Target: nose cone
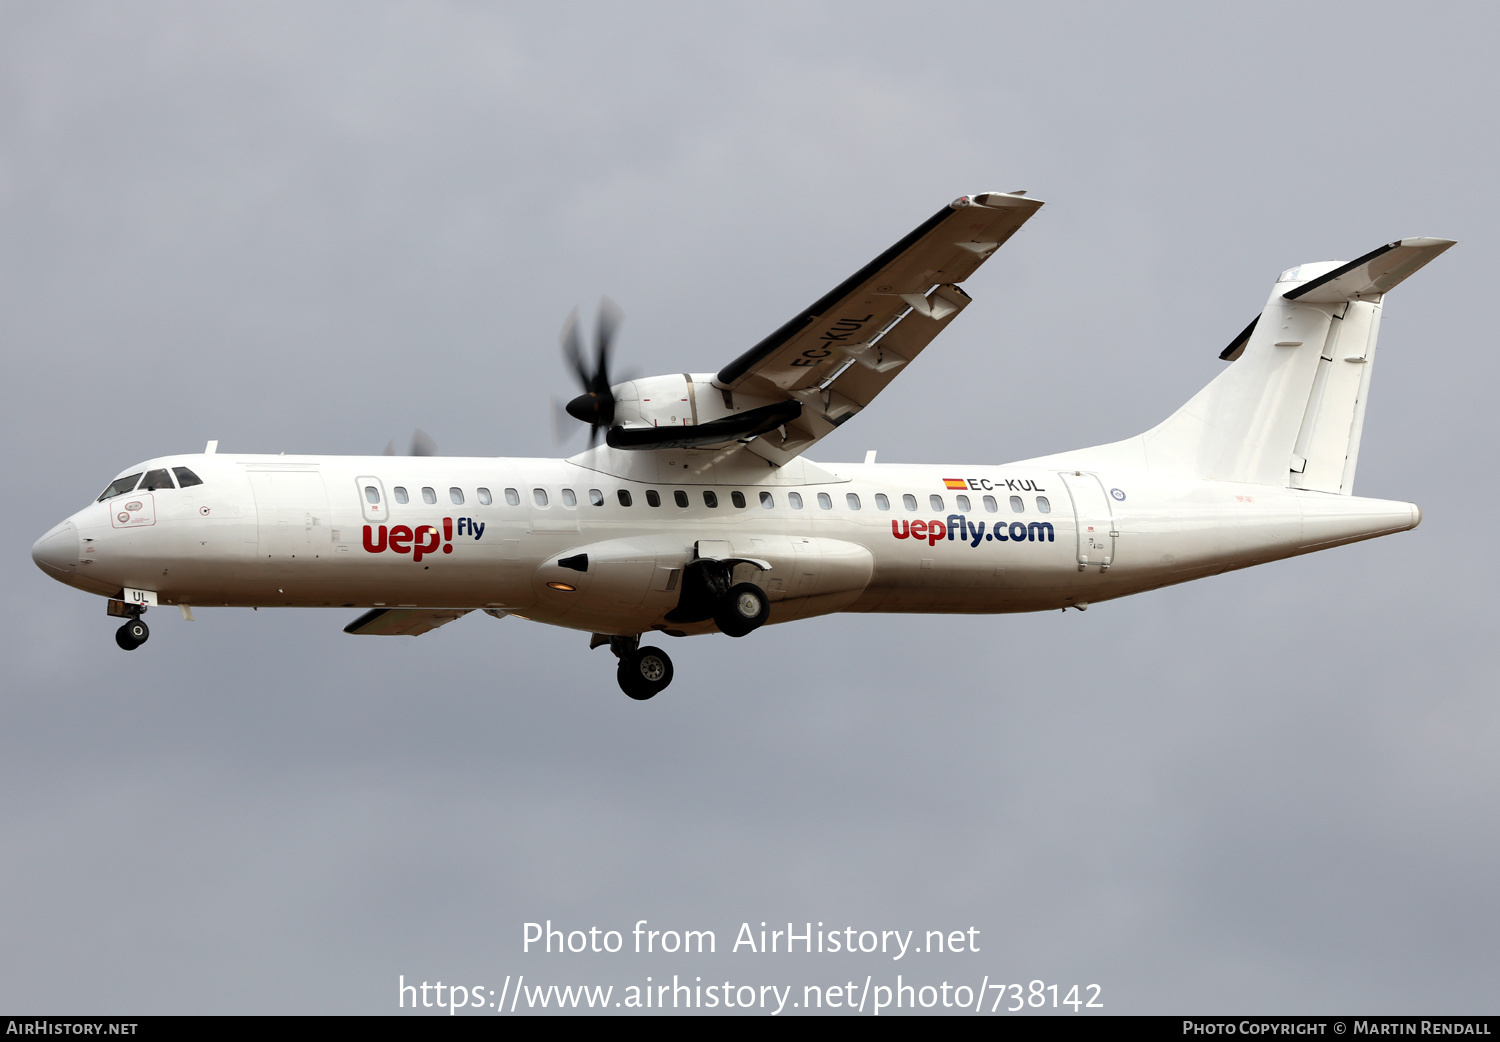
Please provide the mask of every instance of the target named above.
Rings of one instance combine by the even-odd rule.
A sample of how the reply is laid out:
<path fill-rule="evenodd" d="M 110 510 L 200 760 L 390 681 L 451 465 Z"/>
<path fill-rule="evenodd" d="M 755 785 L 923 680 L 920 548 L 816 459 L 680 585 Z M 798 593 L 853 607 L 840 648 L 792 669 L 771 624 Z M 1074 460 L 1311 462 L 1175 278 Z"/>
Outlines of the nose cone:
<path fill-rule="evenodd" d="M 59 581 L 68 582 L 79 560 L 79 539 L 76 527 L 70 520 L 55 527 L 33 545 L 31 554 L 35 563 L 46 573 Z"/>

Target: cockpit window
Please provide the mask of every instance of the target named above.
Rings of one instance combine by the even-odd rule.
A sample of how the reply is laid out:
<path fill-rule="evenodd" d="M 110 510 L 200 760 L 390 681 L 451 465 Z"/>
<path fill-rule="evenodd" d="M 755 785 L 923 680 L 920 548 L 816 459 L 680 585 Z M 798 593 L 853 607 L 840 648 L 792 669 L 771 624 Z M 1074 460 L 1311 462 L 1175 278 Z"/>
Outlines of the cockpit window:
<path fill-rule="evenodd" d="M 176 488 L 167 469 L 163 468 L 147 472 L 139 487 L 140 491 L 170 490 Z"/>
<path fill-rule="evenodd" d="M 101 502 L 112 497 L 125 494 L 133 490 L 141 476 L 140 472 L 119 478 L 110 484 L 98 498 L 95 502 Z"/>
<path fill-rule="evenodd" d="M 171 468 L 176 477 L 179 487 L 184 488 L 202 484 L 202 481 L 190 468 L 180 466 Z"/>

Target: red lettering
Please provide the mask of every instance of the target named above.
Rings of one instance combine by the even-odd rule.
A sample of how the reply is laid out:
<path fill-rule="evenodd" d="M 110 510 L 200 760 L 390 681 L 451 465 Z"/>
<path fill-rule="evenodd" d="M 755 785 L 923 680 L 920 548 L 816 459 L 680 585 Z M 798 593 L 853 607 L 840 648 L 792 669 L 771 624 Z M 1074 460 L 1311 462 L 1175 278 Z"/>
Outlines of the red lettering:
<path fill-rule="evenodd" d="M 453 536 L 453 519 L 449 517 L 444 517 L 443 522 L 445 544 L 442 549 L 443 553 L 447 554 L 452 553 L 453 549 L 451 543 Z"/>
<path fill-rule="evenodd" d="M 915 538 L 922 539 L 927 536 L 927 522 L 919 519 L 911 521 L 910 526 L 910 535 Z"/>
<path fill-rule="evenodd" d="M 934 520 L 928 524 L 928 540 L 929 546 L 935 545 L 936 542 L 946 537 L 947 530 L 944 521 Z"/>
<path fill-rule="evenodd" d="M 893 519 L 891 524 L 893 536 L 898 539 L 904 539 L 909 538 L 910 534 L 908 521 L 898 521 Z"/>
<path fill-rule="evenodd" d="M 439 533 L 435 527 L 428 526 L 417 534 L 417 540 L 414 544 L 414 562 L 420 562 L 423 556 L 436 550 L 440 542 Z M 426 540 L 430 536 L 430 542 Z"/>
<path fill-rule="evenodd" d="M 386 550 L 387 540 L 387 532 L 386 527 L 382 525 L 378 527 L 379 539 L 378 543 L 372 543 L 372 526 L 366 524 L 363 529 L 363 544 L 366 551 L 373 553 L 378 553 Z"/>
<path fill-rule="evenodd" d="M 402 525 L 391 528 L 389 545 L 393 552 L 404 554 L 410 552 L 413 533 L 409 527 Z"/>

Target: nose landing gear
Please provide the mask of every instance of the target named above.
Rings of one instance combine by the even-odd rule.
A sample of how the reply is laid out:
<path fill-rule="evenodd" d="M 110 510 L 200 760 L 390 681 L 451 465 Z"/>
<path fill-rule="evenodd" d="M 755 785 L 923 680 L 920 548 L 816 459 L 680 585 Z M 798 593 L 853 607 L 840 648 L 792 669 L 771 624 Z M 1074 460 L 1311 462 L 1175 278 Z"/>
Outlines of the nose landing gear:
<path fill-rule="evenodd" d="M 133 651 L 149 639 L 149 629 L 140 617 L 147 609 L 144 605 L 129 604 L 121 600 L 112 599 L 108 601 L 107 614 L 117 617 L 124 616 L 128 620 L 116 631 L 115 639 L 117 646 L 126 651 Z"/>

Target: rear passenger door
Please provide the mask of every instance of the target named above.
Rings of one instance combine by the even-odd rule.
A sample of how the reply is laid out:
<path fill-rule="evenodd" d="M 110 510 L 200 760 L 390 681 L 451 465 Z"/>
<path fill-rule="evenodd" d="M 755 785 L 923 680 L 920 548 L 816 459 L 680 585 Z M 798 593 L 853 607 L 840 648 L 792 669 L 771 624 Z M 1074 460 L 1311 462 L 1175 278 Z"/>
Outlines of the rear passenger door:
<path fill-rule="evenodd" d="M 1094 569 L 1102 572 L 1107 570 L 1113 563 L 1118 535 L 1110 498 L 1097 475 L 1089 472 L 1060 472 L 1061 477 L 1070 494 L 1075 519 L 1077 546 L 1077 562 L 1079 571 Z"/>

